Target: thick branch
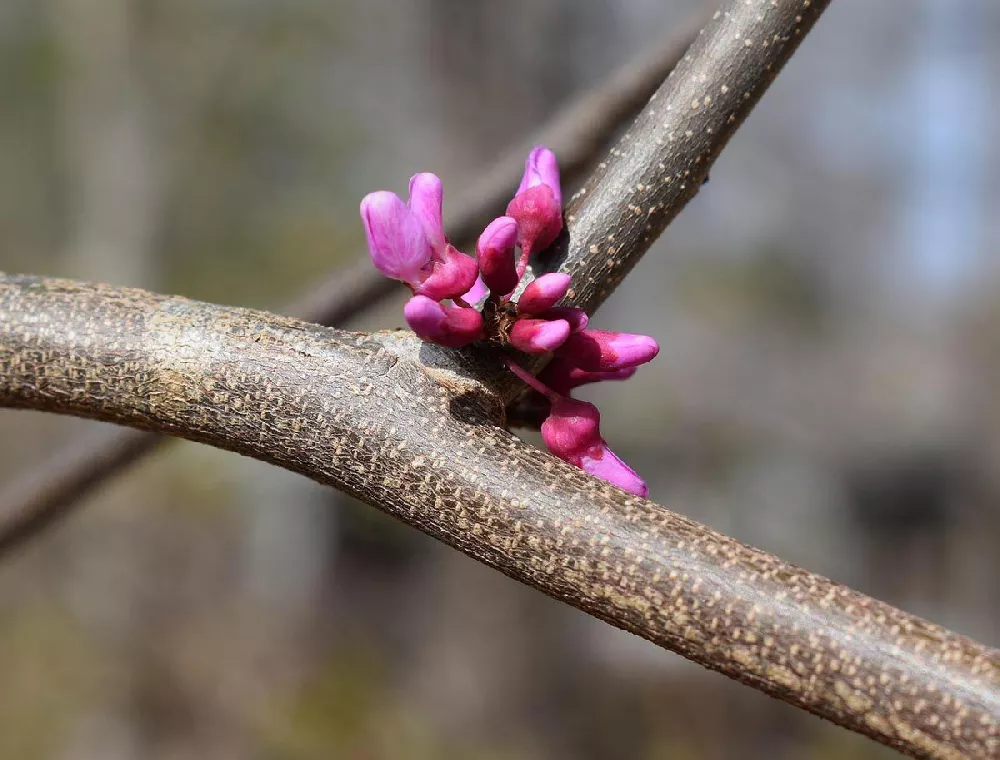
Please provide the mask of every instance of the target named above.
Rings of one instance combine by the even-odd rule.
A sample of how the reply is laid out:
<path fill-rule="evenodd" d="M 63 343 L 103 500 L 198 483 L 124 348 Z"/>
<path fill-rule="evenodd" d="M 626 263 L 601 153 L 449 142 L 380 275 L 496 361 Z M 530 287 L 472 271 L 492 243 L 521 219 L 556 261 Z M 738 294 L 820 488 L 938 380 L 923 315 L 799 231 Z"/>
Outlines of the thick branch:
<path fill-rule="evenodd" d="M 499 377 L 497 363 L 482 352 L 451 352 L 421 343 L 408 333 L 352 334 L 254 311 L 226 308 L 129 290 L 23 277 L 0 277 L 0 405 L 80 415 L 186 437 L 268 461 L 344 490 L 522 582 L 760 690 L 920 758 L 996 757 L 1000 743 L 1000 653 L 750 548 L 657 505 L 618 490 L 524 444 L 502 429 L 502 403 L 482 379 Z"/>
<path fill-rule="evenodd" d="M 455 244 L 469 246 L 487 223 L 504 209 L 521 177 L 525 156 L 536 143 L 550 145 L 559 156 L 564 177 L 570 183 L 582 175 L 624 122 L 637 112 L 670 72 L 697 33 L 700 17 L 671 30 L 654 46 L 621 67 L 592 90 L 571 101 L 548 122 L 512 148 L 455 204 L 450 204 L 445 226 Z M 37 535 L 66 513 L 75 502 L 105 480 L 142 459 L 167 439 L 127 428 L 96 438 L 89 437 L 73 443 L 0 491 L 0 554 Z M 338 273 L 287 307 L 287 313 L 307 321 L 336 326 L 352 318 L 402 286 L 380 275 L 371 265 L 368 254 L 360 254 L 356 264 Z"/>

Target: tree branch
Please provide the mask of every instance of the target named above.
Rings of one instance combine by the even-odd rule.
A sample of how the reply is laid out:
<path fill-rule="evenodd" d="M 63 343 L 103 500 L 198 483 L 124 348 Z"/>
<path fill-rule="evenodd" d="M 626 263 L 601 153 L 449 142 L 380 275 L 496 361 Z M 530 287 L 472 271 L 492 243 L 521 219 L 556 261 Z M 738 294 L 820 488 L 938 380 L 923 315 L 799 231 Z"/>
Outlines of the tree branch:
<path fill-rule="evenodd" d="M 620 126 L 637 112 L 673 68 L 696 35 L 702 19 L 701 15 L 667 32 L 659 42 L 563 108 L 547 123 L 512 148 L 467 192 L 461 195 L 461 204 L 446 217 L 446 229 L 459 247 L 472 243 L 485 225 L 504 209 L 522 176 L 525 156 L 536 143 L 550 145 L 559 156 L 565 180 L 570 183 L 587 171 Z M 0 491 L 0 555 L 37 535 L 66 514 L 76 502 L 108 478 L 134 464 L 169 440 L 131 428 L 73 442 Z M 287 307 L 286 312 L 303 320 L 334 326 L 342 324 L 400 288 L 399 284 L 384 277 L 373 268 L 367 254 L 359 254 L 357 263 L 338 273 Z"/>
<path fill-rule="evenodd" d="M 573 276 L 573 287 L 566 302 L 592 313 L 603 303 L 671 221 L 701 188 L 713 163 L 831 0 L 732 0 L 716 12 L 625 135 L 570 202 L 566 210 L 567 231 L 557 243 L 545 268 L 565 272 Z"/>
<path fill-rule="evenodd" d="M 758 689 L 920 758 L 995 757 L 1000 745 L 1000 653 L 741 544 L 651 502 L 623 492 L 519 441 L 503 429 L 503 406 L 494 383 L 502 375 L 499 358 L 478 350 L 455 352 L 419 342 L 410 332 L 348 333 L 258 312 L 221 307 L 131 290 L 28 277 L 0 276 L 0 404 L 89 417 L 184 437 L 262 459 L 342 489 L 526 584 Z"/>

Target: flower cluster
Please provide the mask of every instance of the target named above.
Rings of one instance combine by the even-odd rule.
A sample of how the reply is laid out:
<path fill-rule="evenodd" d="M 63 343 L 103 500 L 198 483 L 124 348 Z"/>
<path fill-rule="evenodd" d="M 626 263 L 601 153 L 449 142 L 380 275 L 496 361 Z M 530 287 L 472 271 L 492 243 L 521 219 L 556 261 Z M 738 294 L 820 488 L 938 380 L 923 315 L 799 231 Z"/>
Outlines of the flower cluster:
<path fill-rule="evenodd" d="M 588 315 L 580 308 L 556 306 L 570 289 L 571 277 L 560 273 L 543 274 L 521 288 L 531 254 L 551 246 L 562 230 L 561 191 L 556 157 L 542 145 L 530 152 L 522 181 L 505 214 L 491 222 L 478 239 L 475 259 L 459 251 L 445 239 L 442 221 L 442 183 L 436 175 L 421 172 L 410 180 L 408 203 L 389 191 L 372 192 L 361 202 L 361 214 L 372 259 L 379 271 L 408 285 L 413 294 L 403 310 L 407 323 L 421 339 L 454 348 L 484 340 L 529 354 L 555 354 L 537 378 L 509 358 L 507 366 L 549 404 L 549 413 L 541 427 L 543 440 L 553 455 L 626 490 L 645 496 L 648 491 L 642 479 L 612 452 L 599 432 L 600 414 L 594 405 L 570 397 L 571 390 L 586 383 L 629 378 L 640 364 L 650 361 L 658 352 L 658 344 L 648 336 L 588 329 Z"/>

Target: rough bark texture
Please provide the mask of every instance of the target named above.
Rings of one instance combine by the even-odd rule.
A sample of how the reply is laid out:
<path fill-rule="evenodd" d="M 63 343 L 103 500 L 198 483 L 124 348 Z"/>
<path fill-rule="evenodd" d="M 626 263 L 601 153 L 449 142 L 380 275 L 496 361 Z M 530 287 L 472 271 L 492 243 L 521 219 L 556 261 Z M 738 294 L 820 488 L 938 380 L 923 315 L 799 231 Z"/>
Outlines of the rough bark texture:
<path fill-rule="evenodd" d="M 572 274 L 574 284 L 566 302 L 592 313 L 608 297 L 676 215 L 697 194 L 715 160 L 827 6 L 830 0 L 740 0 L 728 3 L 709 20 L 693 44 L 616 147 L 566 207 L 567 232 L 557 244 L 546 267 Z"/>
<path fill-rule="evenodd" d="M 740 681 L 920 758 L 994 758 L 1000 749 L 1000 653 L 737 542 L 651 502 L 620 491 L 519 441 L 502 428 L 503 407 L 492 383 L 501 374 L 498 358 L 480 351 L 450 352 L 419 342 L 408 333 L 351 334 L 265 313 L 214 306 L 145 292 L 26 277 L 0 276 L 0 404 L 84 416 L 181 436 L 265 460 L 342 489 L 524 583 Z"/>

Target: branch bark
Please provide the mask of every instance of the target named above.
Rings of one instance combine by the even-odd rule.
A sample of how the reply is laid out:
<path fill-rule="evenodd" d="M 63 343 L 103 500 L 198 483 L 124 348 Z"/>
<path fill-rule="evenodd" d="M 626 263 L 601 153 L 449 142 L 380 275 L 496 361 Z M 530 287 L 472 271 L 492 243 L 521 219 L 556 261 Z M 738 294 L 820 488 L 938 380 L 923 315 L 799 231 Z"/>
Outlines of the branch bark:
<path fill-rule="evenodd" d="M 446 230 L 459 247 L 472 243 L 485 225 L 503 210 L 521 178 L 525 156 L 535 144 L 548 144 L 559 156 L 565 180 L 571 184 L 591 167 L 594 158 L 613 138 L 617 129 L 637 112 L 675 66 L 696 35 L 703 17 L 699 16 L 666 33 L 654 46 L 621 67 L 590 91 L 571 101 L 543 126 L 506 152 L 475 186 L 461 196 L 461 204 L 446 216 Z M 0 491 L 0 556 L 39 534 L 69 512 L 75 503 L 108 478 L 132 466 L 169 439 L 131 428 L 74 442 Z M 323 325 L 338 326 L 402 287 L 379 274 L 371 265 L 368 254 L 359 254 L 357 263 L 338 273 L 284 309 L 290 315 Z"/>
<path fill-rule="evenodd" d="M 90 417 L 188 438 L 262 459 L 342 489 L 516 579 L 704 665 L 916 757 L 993 759 L 1000 748 L 1000 653 L 737 542 L 651 502 L 623 492 L 519 441 L 503 429 L 503 404 L 495 382 L 502 374 L 499 358 L 478 350 L 454 352 L 419 342 L 408 332 L 347 333 L 287 318 L 128 290 L 27 277 L 0 276 L 0 405 Z"/>

